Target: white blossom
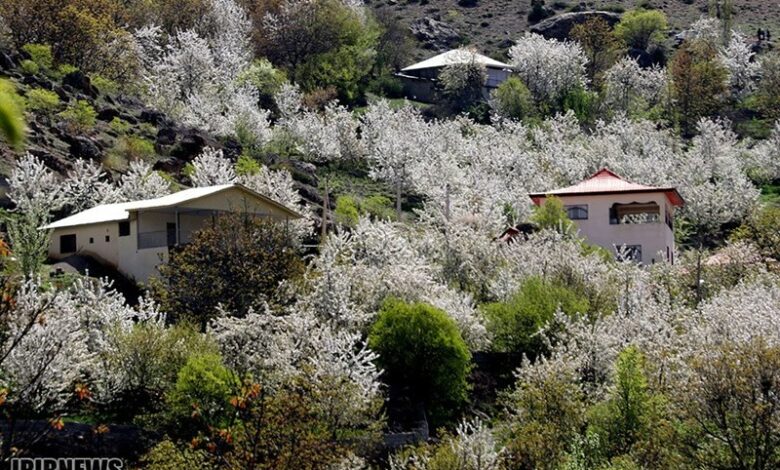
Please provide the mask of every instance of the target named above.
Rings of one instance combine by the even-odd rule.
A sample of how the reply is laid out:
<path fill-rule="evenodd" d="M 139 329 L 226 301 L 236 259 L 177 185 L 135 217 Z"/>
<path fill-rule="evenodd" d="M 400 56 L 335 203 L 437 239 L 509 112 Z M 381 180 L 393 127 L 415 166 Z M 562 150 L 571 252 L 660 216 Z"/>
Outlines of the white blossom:
<path fill-rule="evenodd" d="M 738 97 L 743 97 L 750 93 L 754 88 L 756 78 L 760 69 L 760 64 L 753 60 L 755 54 L 752 50 L 750 45 L 744 36 L 736 31 L 732 31 L 730 40 L 727 46 L 723 48 L 719 55 L 720 60 L 729 72 L 729 77 L 732 94 Z"/>
<path fill-rule="evenodd" d="M 150 164 L 140 160 L 130 162 L 128 172 L 120 178 L 118 190 L 120 202 L 124 202 L 147 199 L 151 199 L 167 195 L 171 193 L 170 183 L 163 178 L 159 173 L 153 170 Z"/>
<path fill-rule="evenodd" d="M 535 33 L 526 33 L 509 51 L 510 64 L 528 87 L 535 99 L 542 101 L 547 100 L 555 100 L 574 88 L 587 86 L 586 70 L 587 58 L 579 43 L 574 42 L 562 42 L 552 39 L 547 39 Z"/>
<path fill-rule="evenodd" d="M 229 159 L 225 158 L 222 150 L 206 147 L 192 162 L 192 171 L 190 176 L 193 186 L 200 187 L 229 184 L 237 181 L 237 177 L 234 169 L 234 165 Z"/>

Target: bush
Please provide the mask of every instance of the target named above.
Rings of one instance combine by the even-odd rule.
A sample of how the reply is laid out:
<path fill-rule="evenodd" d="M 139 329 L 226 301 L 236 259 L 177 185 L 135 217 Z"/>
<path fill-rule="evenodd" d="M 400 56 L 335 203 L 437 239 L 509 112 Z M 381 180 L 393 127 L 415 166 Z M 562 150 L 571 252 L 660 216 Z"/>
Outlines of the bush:
<path fill-rule="evenodd" d="M 0 79 L 0 132 L 7 142 L 13 145 L 19 144 L 22 140 L 24 132 L 24 123 L 23 118 L 24 100 L 16 92 L 14 85 L 10 82 L 6 80 Z"/>
<path fill-rule="evenodd" d="M 449 103 L 449 105 L 453 112 L 459 113 L 467 109 L 479 101 L 483 99 L 482 91 L 487 79 L 487 74 L 485 66 L 475 60 L 475 56 L 469 52 L 472 56 L 470 62 L 466 63 L 449 65 L 444 68 L 439 75 L 439 80 L 443 88 L 443 94 Z"/>
<path fill-rule="evenodd" d="M 98 91 L 104 94 L 110 94 L 108 95 L 119 93 L 120 87 L 118 83 L 112 80 L 97 74 L 90 76 L 91 84 L 96 87 Z"/>
<path fill-rule="evenodd" d="M 78 100 L 74 103 L 69 104 L 65 111 L 59 113 L 59 116 L 65 124 L 72 132 L 79 133 L 86 133 L 92 130 L 96 123 L 97 114 L 93 107 L 85 100 Z"/>
<path fill-rule="evenodd" d="M 288 280 L 295 280 L 302 275 L 304 267 L 293 237 L 284 225 L 273 220 L 254 217 L 247 214 L 230 214 L 217 217 L 210 225 L 195 233 L 190 243 L 179 249 L 171 251 L 168 263 L 159 267 L 161 279 L 154 287 L 156 296 L 174 321 L 188 319 L 198 324 L 204 330 L 209 320 L 217 316 L 217 306 L 221 304 L 227 313 L 244 316 L 250 308 L 263 306 L 266 301 L 273 305 L 280 282 Z"/>
<path fill-rule="evenodd" d="M 117 141 L 110 153 L 120 160 L 129 161 L 143 160 L 150 161 L 155 159 L 156 155 L 156 150 L 152 141 L 139 137 L 131 135 L 122 135 Z M 117 127 L 122 128 L 121 123 Z"/>
<path fill-rule="evenodd" d="M 239 80 L 250 84 L 257 89 L 259 96 L 259 106 L 264 109 L 276 110 L 275 96 L 287 79 L 285 72 L 276 68 L 265 57 L 254 61 L 250 67 L 243 73 Z"/>
<path fill-rule="evenodd" d="M 368 91 L 377 95 L 393 99 L 394 98 L 399 98 L 403 97 L 403 92 L 404 88 L 401 80 L 394 76 L 389 74 L 384 74 L 371 81 L 368 87 Z"/>
<path fill-rule="evenodd" d="M 554 15 L 554 11 L 549 10 L 544 6 L 546 1 L 542 0 L 531 0 L 531 9 L 528 15 L 528 19 L 529 23 L 536 23 L 542 20 Z"/>
<path fill-rule="evenodd" d="M 28 109 L 41 114 L 48 115 L 52 114 L 60 105 L 60 98 L 55 92 L 40 88 L 36 88 L 29 91 L 26 95 L 26 101 Z"/>
<path fill-rule="evenodd" d="M 36 64 L 40 70 L 47 72 L 53 69 L 54 63 L 51 46 L 43 44 L 25 44 L 21 49 L 30 56 L 30 60 Z"/>
<path fill-rule="evenodd" d="M 561 106 L 564 112 L 571 110 L 574 112 L 580 123 L 586 124 L 592 122 L 594 118 L 598 95 L 583 88 L 575 88 L 564 95 Z"/>
<path fill-rule="evenodd" d="M 466 400 L 468 388 L 467 379 L 470 368 L 471 355 L 454 321 L 443 311 L 423 303 L 408 303 L 395 299 L 387 299 L 383 305 L 369 336 L 369 347 L 380 355 L 378 361 L 386 373 L 385 378 L 391 386 L 408 392 L 412 398 L 424 404 L 434 428 L 453 417 Z"/>
<path fill-rule="evenodd" d="M 394 220 L 396 213 L 391 200 L 387 197 L 380 194 L 376 194 L 364 198 L 360 203 L 360 207 L 361 211 L 377 219 L 384 220 Z"/>
<path fill-rule="evenodd" d="M 522 80 L 514 76 L 510 76 L 507 80 L 500 84 L 492 94 L 491 105 L 497 113 L 501 116 L 519 120 L 534 114 L 534 110 L 533 99 L 529 90 Z"/>
<path fill-rule="evenodd" d="M 545 229 L 554 230 L 564 234 L 572 234 L 576 229 L 576 225 L 569 218 L 567 212 L 561 199 L 554 196 L 547 196 L 540 206 L 535 206 L 531 219 L 540 229 Z"/>
<path fill-rule="evenodd" d="M 209 454 L 204 450 L 196 449 L 192 449 L 190 445 L 177 445 L 169 439 L 166 439 L 156 445 L 143 456 L 141 460 L 144 469 L 151 470 L 167 470 L 198 469 L 207 470 L 216 469 L 217 465 L 212 465 L 209 460 Z"/>
<path fill-rule="evenodd" d="M 347 195 L 338 197 L 336 204 L 336 208 L 334 212 L 335 218 L 337 222 L 350 227 L 357 225 L 359 218 L 358 206 L 354 198 Z"/>
<path fill-rule="evenodd" d="M 760 210 L 756 211 L 738 228 L 731 234 L 731 239 L 735 241 L 746 241 L 753 244 L 766 256 L 772 257 L 776 260 L 780 260 L 780 207 L 769 205 L 765 205 Z"/>
<path fill-rule="evenodd" d="M 23 60 L 20 64 L 23 72 L 28 75 L 37 75 L 40 71 L 40 67 L 34 61 L 30 60 Z"/>
<path fill-rule="evenodd" d="M 236 374 L 225 366 L 220 355 L 215 353 L 202 353 L 189 358 L 186 363 L 178 373 L 175 386 L 168 395 L 166 400 L 169 405 L 171 416 L 174 421 L 183 425 L 194 421 L 201 422 L 209 426 L 223 426 L 227 423 L 228 415 L 231 409 L 230 398 L 238 393 L 241 383 Z M 184 425 L 178 428 L 187 432 Z"/>
<path fill-rule="evenodd" d="M 519 290 L 508 301 L 491 303 L 483 305 L 483 311 L 488 322 L 488 328 L 493 336 L 493 349 L 502 352 L 524 353 L 532 358 L 545 351 L 545 344 L 537 334 L 552 319 L 558 309 L 567 314 L 586 313 L 590 310 L 590 304 L 586 297 L 559 283 L 547 281 L 538 277 L 530 277 L 523 282 Z"/>
<path fill-rule="evenodd" d="M 627 47 L 646 51 L 652 42 L 659 42 L 663 41 L 665 33 L 668 28 L 668 22 L 664 12 L 657 10 L 649 10 L 638 9 L 629 11 L 623 14 L 620 21 L 614 29 L 615 35 L 623 40 Z"/>
<path fill-rule="evenodd" d="M 131 127 L 130 123 L 118 117 L 114 117 L 109 123 L 109 128 L 120 136 L 129 132 Z"/>

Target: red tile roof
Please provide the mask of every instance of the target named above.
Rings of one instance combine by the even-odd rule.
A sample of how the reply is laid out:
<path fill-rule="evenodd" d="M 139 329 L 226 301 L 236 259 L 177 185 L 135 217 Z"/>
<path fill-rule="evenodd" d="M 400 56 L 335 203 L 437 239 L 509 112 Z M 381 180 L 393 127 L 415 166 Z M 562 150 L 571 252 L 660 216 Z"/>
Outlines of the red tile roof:
<path fill-rule="evenodd" d="M 661 192 L 665 193 L 671 203 L 676 206 L 681 206 L 685 203 L 682 198 L 675 188 L 671 187 L 653 187 L 626 181 L 613 172 L 606 168 L 603 168 L 584 181 L 571 186 L 541 193 L 531 193 L 529 195 L 537 206 L 547 195 L 554 195 L 560 197 L 579 195 L 592 195 L 622 193 L 646 193 Z"/>

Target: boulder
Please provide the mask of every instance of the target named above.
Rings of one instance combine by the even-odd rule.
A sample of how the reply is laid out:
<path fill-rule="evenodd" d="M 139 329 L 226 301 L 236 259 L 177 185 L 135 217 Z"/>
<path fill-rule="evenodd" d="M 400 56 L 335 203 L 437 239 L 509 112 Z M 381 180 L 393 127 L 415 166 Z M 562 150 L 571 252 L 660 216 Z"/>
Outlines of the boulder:
<path fill-rule="evenodd" d="M 106 107 L 101 109 L 97 113 L 97 119 L 105 122 L 109 122 L 120 115 L 120 113 L 117 109 L 110 107 Z"/>
<path fill-rule="evenodd" d="M 78 70 L 76 70 L 65 75 L 62 80 L 63 86 L 67 91 L 68 87 L 81 92 L 90 97 L 95 98 L 98 96 L 97 90 L 92 86 L 90 78 L 82 72 Z"/>
<path fill-rule="evenodd" d="M 3 51 L 0 51 L 0 70 L 3 70 L 7 71 L 16 68 L 16 64 L 12 57 Z"/>
<path fill-rule="evenodd" d="M 546 19 L 531 27 L 530 31 L 541 35 L 545 37 L 560 40 L 564 40 L 568 38 L 571 30 L 575 25 L 581 24 L 592 18 L 603 18 L 610 26 L 614 26 L 620 19 L 620 14 L 604 11 L 583 11 L 581 12 L 572 12 L 554 16 Z"/>
<path fill-rule="evenodd" d="M 156 144 L 160 146 L 165 146 L 172 145 L 176 142 L 176 138 L 177 134 L 175 129 L 171 127 L 164 127 L 159 129 L 156 138 Z"/>
<path fill-rule="evenodd" d="M 145 109 L 140 112 L 139 120 L 153 125 L 157 127 L 169 124 L 169 120 L 167 118 L 165 114 L 159 111 L 151 109 Z"/>
<path fill-rule="evenodd" d="M 163 171 L 169 174 L 177 174 L 181 172 L 185 167 L 187 162 L 178 158 L 174 157 L 167 157 L 159 160 L 154 164 L 153 169 L 157 171 Z"/>
<path fill-rule="evenodd" d="M 411 32 L 419 41 L 423 43 L 423 47 L 438 51 L 445 51 L 451 49 L 461 43 L 463 38 L 451 25 L 442 21 L 429 17 L 424 17 L 416 20 L 411 23 L 410 28 Z"/>
<path fill-rule="evenodd" d="M 101 152 L 98 146 L 93 141 L 86 137 L 82 136 L 78 136 L 71 139 L 70 153 L 73 157 L 91 160 L 95 160 L 99 161 L 101 158 Z"/>
<path fill-rule="evenodd" d="M 182 134 L 177 146 L 171 150 L 170 155 L 188 162 L 192 160 L 202 152 L 203 148 L 207 147 L 220 148 L 219 143 L 212 137 L 204 132 L 194 129 L 186 129 Z"/>

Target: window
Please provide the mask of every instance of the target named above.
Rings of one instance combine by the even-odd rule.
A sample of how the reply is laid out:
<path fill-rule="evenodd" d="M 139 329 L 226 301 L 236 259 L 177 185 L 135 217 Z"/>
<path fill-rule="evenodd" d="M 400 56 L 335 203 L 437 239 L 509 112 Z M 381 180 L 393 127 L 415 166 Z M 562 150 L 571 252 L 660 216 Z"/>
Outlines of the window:
<path fill-rule="evenodd" d="M 110 242 L 110 237 L 111 236 L 107 235 L 105 237 L 105 242 Z"/>
<path fill-rule="evenodd" d="M 583 204 L 581 205 L 566 205 L 565 208 L 567 212 L 568 218 L 572 220 L 584 220 L 588 219 L 588 204 Z"/>
<path fill-rule="evenodd" d="M 60 253 L 71 253 L 76 252 L 77 248 L 77 243 L 76 234 L 71 234 L 67 235 L 60 235 Z"/>
<path fill-rule="evenodd" d="M 642 249 L 641 245 L 625 245 L 616 247 L 617 253 L 617 258 L 622 261 L 626 261 L 628 260 L 640 263 L 642 262 Z"/>
<path fill-rule="evenodd" d="M 94 239 L 95 238 L 91 237 L 89 239 L 89 244 L 94 244 Z"/>
<path fill-rule="evenodd" d="M 123 221 L 118 223 L 118 233 L 119 237 L 123 237 L 131 235 L 130 234 L 130 222 L 128 221 Z"/>
<path fill-rule="evenodd" d="M 610 218 L 610 224 L 646 224 L 659 223 L 660 207 L 655 203 L 638 203 L 634 202 L 627 204 L 614 203 L 610 208 L 609 214 Z"/>

